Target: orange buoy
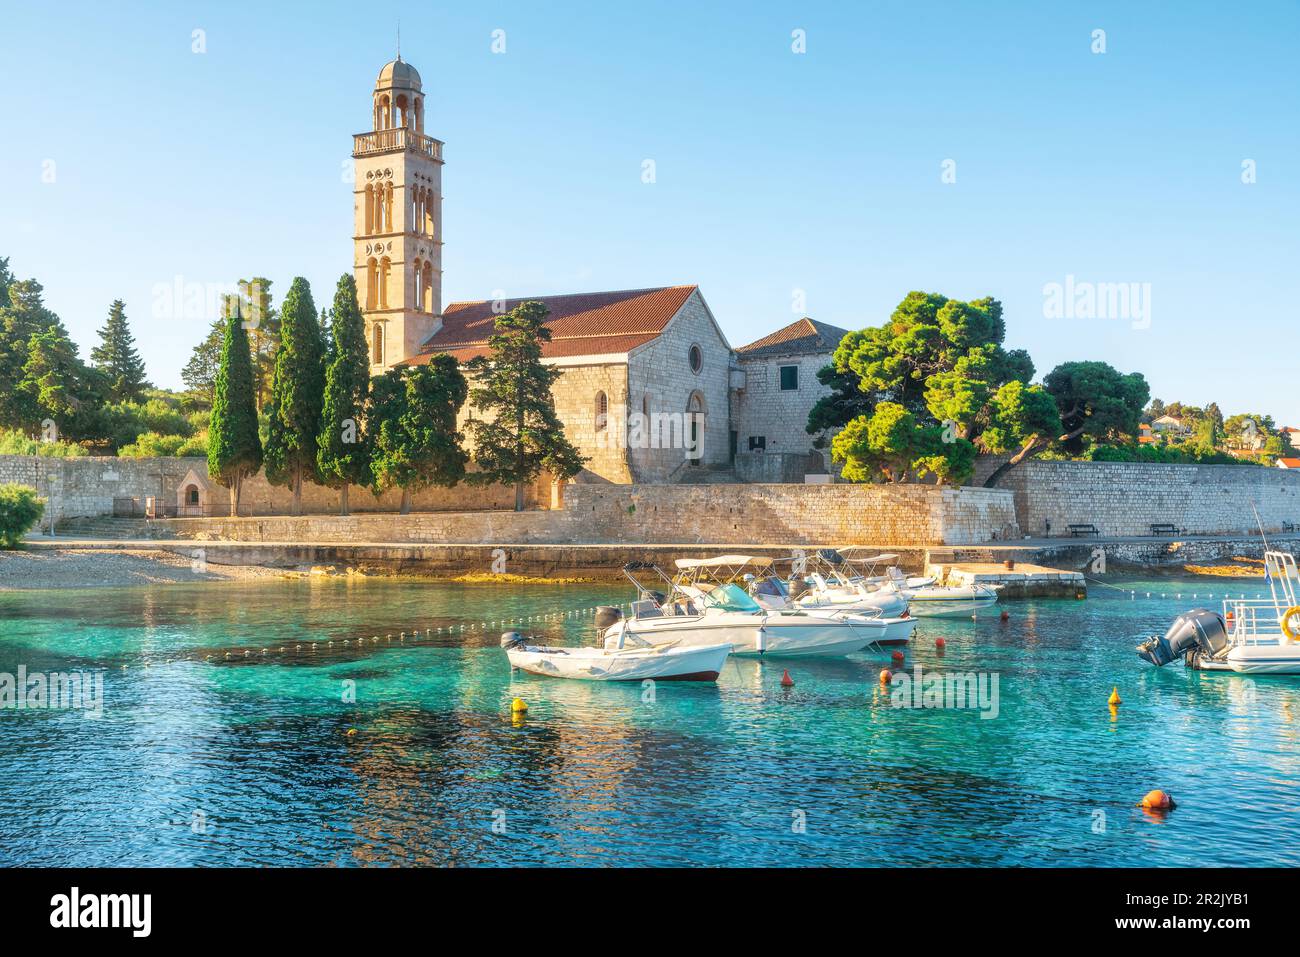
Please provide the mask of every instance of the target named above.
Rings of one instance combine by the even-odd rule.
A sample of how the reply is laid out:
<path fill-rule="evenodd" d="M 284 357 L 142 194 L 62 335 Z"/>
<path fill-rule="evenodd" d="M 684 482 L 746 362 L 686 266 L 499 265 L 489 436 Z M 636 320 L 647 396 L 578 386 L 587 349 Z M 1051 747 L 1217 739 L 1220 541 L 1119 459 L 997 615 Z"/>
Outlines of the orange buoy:
<path fill-rule="evenodd" d="M 902 651 L 898 651 L 893 652 L 891 657 L 893 661 L 902 663 L 904 660 L 904 655 Z"/>
<path fill-rule="evenodd" d="M 892 674 L 889 669 L 882 669 L 879 676 L 879 679 L 882 684 L 889 684 L 892 680 Z"/>
<path fill-rule="evenodd" d="M 1138 806 L 1150 810 L 1173 810 L 1176 805 L 1171 795 L 1159 789 L 1154 789 L 1147 793 Z"/>
<path fill-rule="evenodd" d="M 789 674 L 787 669 L 783 669 L 783 674 L 780 683 L 782 687 L 789 688 L 794 686 L 794 683 Z"/>
<path fill-rule="evenodd" d="M 942 637 L 936 637 L 935 644 L 936 648 L 941 649 L 945 648 L 946 644 L 946 640 Z"/>
<path fill-rule="evenodd" d="M 1000 616 L 1000 620 L 1004 622 L 1009 621 L 1009 612 L 1006 610 L 1002 610 Z"/>

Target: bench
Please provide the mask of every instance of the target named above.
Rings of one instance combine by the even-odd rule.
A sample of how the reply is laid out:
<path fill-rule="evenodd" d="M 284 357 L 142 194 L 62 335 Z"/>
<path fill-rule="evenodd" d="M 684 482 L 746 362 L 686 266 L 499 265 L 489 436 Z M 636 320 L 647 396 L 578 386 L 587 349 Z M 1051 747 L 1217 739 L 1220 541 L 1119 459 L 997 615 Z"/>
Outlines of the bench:
<path fill-rule="evenodd" d="M 1100 534 L 1098 529 L 1093 524 L 1087 523 L 1081 523 L 1077 524 L 1068 524 L 1067 529 L 1072 537 L 1077 537 L 1081 535 L 1086 535 L 1097 536 Z"/>
<path fill-rule="evenodd" d="M 1173 523 L 1151 523 L 1149 527 L 1151 536 L 1168 535 L 1174 535 L 1178 533 L 1178 528 Z"/>

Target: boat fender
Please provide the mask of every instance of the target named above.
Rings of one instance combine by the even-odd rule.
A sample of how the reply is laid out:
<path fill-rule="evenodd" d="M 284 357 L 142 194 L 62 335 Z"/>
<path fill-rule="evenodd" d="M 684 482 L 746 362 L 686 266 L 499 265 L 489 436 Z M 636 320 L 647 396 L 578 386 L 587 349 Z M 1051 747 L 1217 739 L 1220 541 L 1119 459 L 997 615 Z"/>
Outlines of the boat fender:
<path fill-rule="evenodd" d="M 1300 631 L 1294 630 L 1292 626 L 1293 619 L 1300 614 L 1300 606 L 1293 606 L 1284 613 L 1281 623 L 1281 629 L 1291 642 L 1300 642 Z"/>
<path fill-rule="evenodd" d="M 892 660 L 900 663 L 904 661 L 904 656 L 903 652 L 899 651 L 892 652 Z"/>
<path fill-rule="evenodd" d="M 937 637 L 935 641 L 936 648 L 943 650 L 946 646 L 946 640 L 942 637 Z"/>

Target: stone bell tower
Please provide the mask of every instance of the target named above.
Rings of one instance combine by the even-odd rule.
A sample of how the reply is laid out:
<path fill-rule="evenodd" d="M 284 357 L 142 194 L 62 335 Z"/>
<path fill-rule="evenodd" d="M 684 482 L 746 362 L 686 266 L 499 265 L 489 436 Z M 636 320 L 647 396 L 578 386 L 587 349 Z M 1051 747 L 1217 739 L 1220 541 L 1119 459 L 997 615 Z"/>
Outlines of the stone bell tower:
<path fill-rule="evenodd" d="M 372 376 L 419 352 L 421 345 L 441 327 L 442 142 L 424 134 L 424 97 L 418 72 L 399 57 L 381 69 L 373 93 L 373 130 L 354 135 L 354 271 L 369 344 Z"/>

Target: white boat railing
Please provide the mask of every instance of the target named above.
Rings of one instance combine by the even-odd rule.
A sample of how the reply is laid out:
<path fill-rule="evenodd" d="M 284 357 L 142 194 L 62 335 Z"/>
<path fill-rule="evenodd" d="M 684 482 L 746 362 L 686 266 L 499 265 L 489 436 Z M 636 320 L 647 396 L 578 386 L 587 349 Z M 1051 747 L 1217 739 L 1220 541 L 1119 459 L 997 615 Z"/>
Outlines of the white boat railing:
<path fill-rule="evenodd" d="M 1271 597 L 1250 599 L 1227 599 L 1223 601 L 1224 617 L 1232 645 L 1278 644 L 1292 641 L 1282 628 L 1282 620 L 1289 608 L 1296 607 L 1295 580 L 1299 577 L 1294 556 L 1286 552 L 1265 551 L 1265 569 Z"/>

